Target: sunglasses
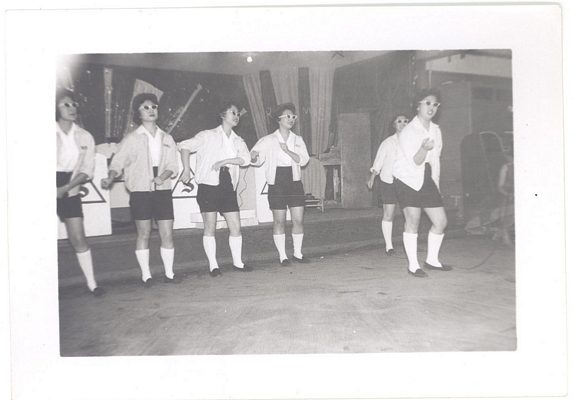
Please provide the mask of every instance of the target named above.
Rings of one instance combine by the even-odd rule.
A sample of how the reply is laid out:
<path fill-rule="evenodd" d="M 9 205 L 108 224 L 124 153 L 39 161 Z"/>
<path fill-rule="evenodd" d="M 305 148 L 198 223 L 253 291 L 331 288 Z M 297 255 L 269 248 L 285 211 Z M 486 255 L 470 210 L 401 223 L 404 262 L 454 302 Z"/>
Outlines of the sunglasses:
<path fill-rule="evenodd" d="M 143 109 L 142 108 L 147 111 L 151 109 L 151 110 L 155 110 L 158 109 L 158 105 L 152 105 L 150 106 L 148 105 L 144 105 L 139 109 Z"/>
<path fill-rule="evenodd" d="M 438 102 L 424 101 L 418 102 L 421 104 L 426 104 L 428 106 L 432 106 L 436 108 L 440 106 L 440 103 Z"/>
<path fill-rule="evenodd" d="M 277 118 L 284 118 L 296 120 L 297 119 L 297 115 L 292 115 L 294 114 L 290 115 L 289 114 L 287 115 L 282 115 Z"/>
<path fill-rule="evenodd" d="M 79 106 L 80 105 L 76 102 L 71 102 L 73 103 L 64 102 L 66 103 L 61 103 L 60 106 L 63 106 L 67 108 L 78 108 Z"/>
<path fill-rule="evenodd" d="M 407 119 L 399 119 L 395 121 L 397 124 L 402 123 L 407 123 L 410 121 Z"/>

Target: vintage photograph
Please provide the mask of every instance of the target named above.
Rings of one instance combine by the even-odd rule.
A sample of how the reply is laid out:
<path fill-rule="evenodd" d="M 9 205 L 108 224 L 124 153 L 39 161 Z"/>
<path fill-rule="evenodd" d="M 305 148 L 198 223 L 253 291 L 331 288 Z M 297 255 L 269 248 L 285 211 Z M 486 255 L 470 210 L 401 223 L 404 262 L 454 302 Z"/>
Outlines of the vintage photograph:
<path fill-rule="evenodd" d="M 209 5 L 192 7 L 13 10 L 6 13 L 6 133 L 9 323 L 12 398 L 17 399 L 239 399 L 432 398 L 564 396 L 567 390 L 567 352 L 562 44 L 562 9 L 552 5 L 387 6 L 383 5 L 261 6 Z"/>
<path fill-rule="evenodd" d="M 347 353 L 516 350 L 515 294 L 512 51 L 503 49 L 466 49 L 443 51 L 370 51 L 90 54 L 61 57 L 55 89 L 59 234 L 58 244 L 60 347 L 61 356 Z M 424 340 L 416 335 L 425 329 Z"/>

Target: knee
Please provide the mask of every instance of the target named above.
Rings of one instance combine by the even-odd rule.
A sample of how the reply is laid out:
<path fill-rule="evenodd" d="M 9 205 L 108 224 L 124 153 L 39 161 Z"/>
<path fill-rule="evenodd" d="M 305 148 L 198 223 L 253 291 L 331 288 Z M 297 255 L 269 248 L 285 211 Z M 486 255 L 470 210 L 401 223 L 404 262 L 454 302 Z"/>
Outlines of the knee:
<path fill-rule="evenodd" d="M 230 236 L 235 236 L 233 237 L 241 236 L 241 229 L 240 225 L 232 225 L 234 226 L 230 226 L 229 229 Z"/>
<path fill-rule="evenodd" d="M 447 226 L 447 219 L 445 218 L 441 218 L 434 224 L 435 230 L 442 233 L 444 232 Z"/>
<path fill-rule="evenodd" d="M 83 236 L 72 236 L 74 237 L 70 237 L 70 242 L 73 248 L 76 253 L 81 253 L 85 252 L 90 249 L 89 248 L 89 247 L 86 240 Z"/>
<path fill-rule="evenodd" d="M 293 226 L 300 229 L 303 229 L 303 218 L 294 218 L 292 221 Z"/>
<path fill-rule="evenodd" d="M 140 229 L 137 234 L 138 240 L 149 240 L 150 238 L 151 233 L 151 229 Z"/>
<path fill-rule="evenodd" d="M 393 220 L 394 214 L 386 211 L 384 211 L 383 217 L 383 221 L 390 222 L 394 221 Z"/>
<path fill-rule="evenodd" d="M 161 238 L 162 247 L 167 248 L 172 248 L 173 246 L 173 236 L 171 232 L 168 233 L 161 235 L 160 240 Z"/>
<path fill-rule="evenodd" d="M 417 233 L 419 228 L 419 218 L 406 218 L 405 223 L 405 231 L 411 233 Z"/>

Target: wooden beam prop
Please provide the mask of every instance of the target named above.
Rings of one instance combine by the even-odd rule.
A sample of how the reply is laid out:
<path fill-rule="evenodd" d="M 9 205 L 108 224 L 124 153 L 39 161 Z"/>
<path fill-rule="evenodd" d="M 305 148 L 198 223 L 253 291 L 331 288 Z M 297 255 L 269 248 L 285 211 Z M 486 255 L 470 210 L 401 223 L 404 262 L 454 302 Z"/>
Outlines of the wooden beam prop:
<path fill-rule="evenodd" d="M 197 95 L 202 89 L 203 88 L 201 84 L 198 84 L 196 88 L 182 109 L 173 123 L 170 127 L 167 133 L 170 134 L 172 131 L 178 124 L 181 120 L 183 116 Z"/>

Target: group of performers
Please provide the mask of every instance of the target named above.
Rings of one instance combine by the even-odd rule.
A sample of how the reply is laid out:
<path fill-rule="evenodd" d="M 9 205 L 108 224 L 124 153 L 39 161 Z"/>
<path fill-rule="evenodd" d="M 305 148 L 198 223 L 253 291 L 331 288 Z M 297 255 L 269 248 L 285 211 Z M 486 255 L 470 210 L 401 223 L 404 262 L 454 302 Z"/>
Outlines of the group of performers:
<path fill-rule="evenodd" d="M 150 270 L 149 242 L 153 219 L 157 222 L 161 243 L 160 253 L 164 268 L 164 283 L 178 283 L 182 279 L 173 272 L 174 254 L 173 226 L 174 216 L 170 180 L 178 175 L 177 156 L 181 157 L 183 169 L 180 179 L 187 184 L 191 179 L 190 154 L 197 153 L 194 179 L 198 185 L 197 200 L 204 223 L 203 247 L 209 263 L 210 277 L 221 276 L 216 254 L 215 230 L 218 211 L 225 218 L 229 232 L 229 243 L 235 271 L 248 272 L 254 269 L 243 262 L 241 225 L 236 191 L 241 167 L 250 165 L 265 168 L 269 205 L 273 215 L 273 240 L 278 252 L 280 266 L 288 266 L 291 262 L 308 263 L 302 252 L 305 196 L 301 178 L 301 168 L 309 162 L 309 155 L 303 138 L 291 131 L 297 119 L 295 105 L 288 103 L 278 106 L 272 116 L 279 129 L 260 139 L 250 151 L 245 142 L 233 129 L 240 121 L 240 106 L 231 102 L 224 105 L 217 111 L 222 124 L 213 129 L 201 131 L 191 138 L 178 143 L 157 125 L 159 111 L 157 98 L 152 92 L 136 95 L 132 101 L 133 119 L 138 128 L 125 135 L 110 164 L 108 177 L 101 180 L 102 189 L 111 189 L 116 177 L 121 175 L 130 194 L 129 204 L 137 231 L 135 255 L 141 271 L 142 284 L 148 288 L 154 283 Z M 408 273 L 416 277 L 428 276 L 420 267 L 417 257 L 418 229 L 422 208 L 433 223 L 428 235 L 428 250 L 424 267 L 431 270 L 449 271 L 451 267 L 442 264 L 438 257 L 447 220 L 438 188 L 442 140 L 440 128 L 432 121 L 439 106 L 439 94 L 427 90 L 416 99 L 416 115 L 410 122 L 405 114 L 394 118 L 395 133 L 384 141 L 379 148 L 367 184 L 371 190 L 376 176 L 380 175 L 384 205 L 382 227 L 387 255 L 393 254 L 392 229 L 396 202 L 402 207 L 405 218 L 403 241 L 408 261 Z M 97 297 L 105 292 L 95 281 L 91 252 L 85 237 L 80 189 L 82 184 L 93 178 L 95 147 L 91 134 L 76 124 L 79 108 L 73 92 L 61 90 L 56 97 L 57 165 L 57 214 L 65 224 L 70 242 L 74 249 L 89 290 Z M 292 221 L 293 257 L 288 259 L 285 246 L 285 221 L 288 207 Z"/>
<path fill-rule="evenodd" d="M 203 245 L 209 264 L 210 276 L 217 277 L 221 275 L 216 255 L 215 231 L 218 211 L 225 218 L 229 231 L 229 243 L 235 271 L 249 272 L 254 269 L 242 261 L 242 237 L 236 189 L 239 181 L 240 166 L 263 166 L 269 187 L 268 198 L 273 215 L 273 239 L 278 252 L 280 265 L 287 266 L 292 262 L 305 263 L 309 261 L 302 253 L 305 196 L 301 176 L 301 168 L 309 162 L 309 155 L 303 139 L 291 131 L 297 119 L 294 105 L 290 103 L 279 105 L 272 116 L 279 127 L 276 131 L 260 139 L 250 152 L 244 140 L 233 131 L 240 119 L 239 106 L 231 102 L 223 105 L 218 112 L 221 124 L 216 128 L 199 132 L 193 137 L 176 144 L 171 136 L 158 127 L 158 99 L 152 92 L 136 95 L 132 101 L 133 119 L 138 128 L 125 135 L 109 166 L 108 177 L 101 180 L 102 189 L 111 189 L 116 177 L 121 175 L 130 194 L 129 204 L 137 231 L 135 255 L 141 270 L 141 281 L 146 288 L 154 285 L 149 263 L 149 242 L 153 220 L 157 221 L 161 242 L 160 253 L 164 268 L 163 282 L 179 283 L 182 279 L 173 272 L 174 254 L 173 227 L 174 217 L 170 180 L 178 175 L 177 156 L 181 157 L 183 169 L 180 179 L 186 184 L 191 180 L 190 153 L 197 153 L 194 179 L 198 185 L 197 199 L 204 225 Z M 90 250 L 85 237 L 81 199 L 79 191 L 81 185 L 93 178 L 95 151 L 94 141 L 91 135 L 76 124 L 80 107 L 71 91 L 58 91 L 56 98 L 57 162 L 57 214 L 65 224 L 70 241 L 75 251 L 89 289 L 97 297 L 105 292 L 96 284 Z M 293 257 L 289 260 L 285 246 L 285 222 L 288 207 L 292 218 Z"/>
<path fill-rule="evenodd" d="M 402 209 L 405 219 L 403 242 L 408 262 L 408 273 L 415 277 L 427 277 L 427 273 L 420 266 L 417 255 L 417 247 L 419 224 L 422 210 L 426 213 L 432 224 L 428 236 L 427 256 L 423 266 L 428 270 L 443 271 L 450 271 L 452 267 L 439 262 L 439 253 L 447 223 L 447 217 L 439 191 L 440 159 L 442 147 L 442 135 L 439 126 L 432 121 L 440 105 L 438 93 L 434 90 L 424 90 L 414 100 L 415 115 L 410 122 L 405 114 L 398 115 L 393 119 L 394 133 L 383 141 L 379 147 L 373 164 L 370 170 L 371 174 L 367 184 L 371 190 L 376 176 L 380 176 L 383 201 L 383 211 L 382 228 L 386 249 L 386 254 L 391 255 L 395 252 L 392 241 L 393 219 L 397 202 Z"/>

